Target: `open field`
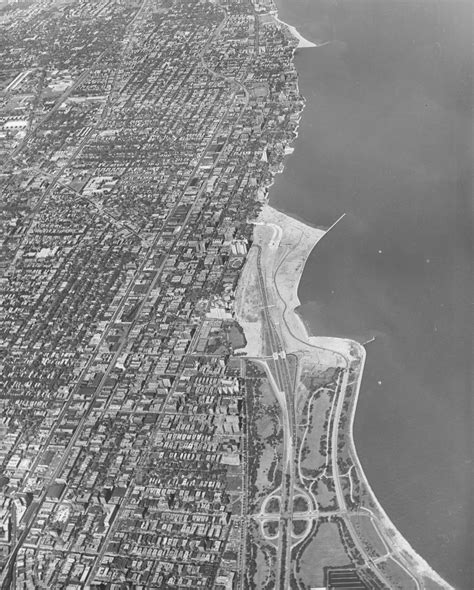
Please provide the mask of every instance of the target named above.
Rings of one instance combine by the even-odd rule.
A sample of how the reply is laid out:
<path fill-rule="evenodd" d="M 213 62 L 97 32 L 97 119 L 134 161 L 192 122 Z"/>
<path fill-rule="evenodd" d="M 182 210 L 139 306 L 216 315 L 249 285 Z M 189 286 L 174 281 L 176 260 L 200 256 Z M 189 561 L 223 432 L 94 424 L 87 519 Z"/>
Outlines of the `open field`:
<path fill-rule="evenodd" d="M 306 387 L 309 392 L 313 392 L 324 386 L 329 386 L 335 383 L 337 371 L 336 367 L 330 366 L 331 367 L 317 366 L 308 366 L 305 371 L 302 371 L 300 380 L 302 385 Z"/>
<path fill-rule="evenodd" d="M 228 326 L 226 330 L 227 337 L 230 347 L 234 350 L 240 349 L 244 347 L 246 343 L 244 333 L 242 329 L 236 322 L 231 322 Z"/>
<path fill-rule="evenodd" d="M 303 496 L 297 496 L 294 501 L 294 504 L 293 509 L 294 513 L 301 512 L 305 512 L 309 509 L 308 502 Z"/>
<path fill-rule="evenodd" d="M 265 508 L 265 512 L 268 513 L 279 513 L 280 511 L 280 501 L 278 497 L 272 497 L 266 504 Z"/>
<path fill-rule="evenodd" d="M 397 590 L 416 590 L 416 586 L 412 577 L 407 574 L 403 568 L 391 558 L 390 558 L 386 561 L 382 562 L 379 566 L 381 570 L 384 574 L 387 580 L 389 580 L 393 585 L 392 587 Z"/>
<path fill-rule="evenodd" d="M 294 519 L 292 522 L 292 531 L 293 535 L 298 536 L 302 535 L 308 528 L 310 526 L 310 522 L 306 520 L 302 520 Z"/>
<path fill-rule="evenodd" d="M 324 522 L 319 524 L 318 528 L 316 533 L 299 558 L 295 568 L 299 582 L 303 588 L 322 587 L 324 580 L 324 567 L 329 566 L 343 566 L 351 563 L 345 551 L 341 541 L 337 525 L 330 522 Z"/>
<path fill-rule="evenodd" d="M 375 558 L 385 555 L 387 551 L 386 547 L 382 540 L 369 515 L 367 514 L 351 514 L 350 519 L 354 526 L 359 538 L 366 548 L 367 554 L 374 558 Z"/>
<path fill-rule="evenodd" d="M 263 347 L 263 324 L 261 316 L 262 301 L 255 268 L 257 254 L 253 247 L 248 254 L 247 260 L 241 275 L 236 292 L 234 308 L 236 317 L 245 334 L 246 344 L 240 352 L 245 352 L 249 356 L 258 357 L 262 355 Z"/>
<path fill-rule="evenodd" d="M 335 510 L 337 507 L 337 500 L 336 495 L 334 489 L 329 488 L 330 484 L 328 479 L 320 478 L 313 484 L 311 489 L 316 496 L 318 501 L 319 508 L 321 511 L 330 510 Z"/>

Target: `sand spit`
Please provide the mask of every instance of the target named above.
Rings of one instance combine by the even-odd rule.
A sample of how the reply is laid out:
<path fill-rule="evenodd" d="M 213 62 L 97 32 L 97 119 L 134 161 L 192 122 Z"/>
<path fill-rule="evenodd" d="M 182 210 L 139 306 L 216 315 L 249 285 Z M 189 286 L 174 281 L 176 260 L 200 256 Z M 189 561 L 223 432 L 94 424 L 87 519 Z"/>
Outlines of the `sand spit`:
<path fill-rule="evenodd" d="M 331 41 L 318 42 L 316 43 L 308 40 L 302 36 L 296 28 L 296 27 L 285 22 L 278 18 L 276 11 L 272 11 L 271 14 L 275 21 L 286 27 L 292 35 L 298 42 L 296 49 L 305 48 L 320 47 L 331 43 Z"/>
<path fill-rule="evenodd" d="M 413 578 L 413 587 L 418 590 L 439 588 L 453 590 L 410 545 L 393 524 L 378 501 L 368 482 L 358 458 L 353 439 L 352 429 L 366 356 L 365 348 L 358 343 L 347 339 L 309 335 L 305 325 L 296 310 L 300 304 L 297 291 L 300 279 L 307 259 L 318 242 L 328 234 L 334 225 L 327 230 L 315 228 L 296 220 L 266 204 L 255 222 L 254 239 L 237 288 L 234 311 L 237 320 L 244 330 L 247 344 L 241 351 L 249 357 L 261 357 L 269 352 L 264 350 L 262 305 L 257 261 L 260 254 L 260 266 L 268 300 L 270 316 L 279 333 L 287 353 L 294 353 L 298 355 L 300 367 L 304 372 L 305 366 L 314 365 L 347 367 L 353 360 L 359 360 L 360 364 L 355 401 L 350 419 L 350 437 L 351 453 L 360 479 L 364 485 L 373 507 L 370 513 L 386 544 L 390 549 L 390 555 Z"/>

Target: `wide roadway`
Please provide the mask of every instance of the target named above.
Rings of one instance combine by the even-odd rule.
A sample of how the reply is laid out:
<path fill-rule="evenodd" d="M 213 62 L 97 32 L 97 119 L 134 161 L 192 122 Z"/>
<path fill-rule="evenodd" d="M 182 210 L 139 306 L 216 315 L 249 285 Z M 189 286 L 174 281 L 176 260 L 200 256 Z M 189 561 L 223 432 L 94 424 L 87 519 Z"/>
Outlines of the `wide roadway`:
<path fill-rule="evenodd" d="M 282 422 L 289 430 L 284 438 L 287 442 L 288 448 L 284 449 L 284 459 L 282 467 L 281 509 L 279 528 L 276 588 L 285 589 L 290 588 L 291 542 L 291 536 L 293 516 L 294 492 L 294 450 L 296 446 L 296 438 L 294 398 L 294 389 L 288 364 L 282 342 L 269 312 L 269 303 L 261 262 L 261 247 L 257 245 L 257 264 L 258 280 L 262 299 L 264 319 L 268 337 L 267 341 L 270 347 L 270 352 L 273 356 L 273 363 L 275 370 L 275 379 L 280 391 L 284 393 L 286 403 L 283 409 L 288 414 Z"/>

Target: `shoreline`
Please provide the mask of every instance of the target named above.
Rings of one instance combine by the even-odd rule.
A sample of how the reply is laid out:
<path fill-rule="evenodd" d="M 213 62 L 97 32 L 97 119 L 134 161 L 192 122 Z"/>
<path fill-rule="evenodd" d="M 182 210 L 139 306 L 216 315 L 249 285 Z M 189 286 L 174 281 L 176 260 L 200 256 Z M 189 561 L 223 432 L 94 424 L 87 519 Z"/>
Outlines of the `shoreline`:
<path fill-rule="evenodd" d="M 352 360 L 360 360 L 356 389 L 349 417 L 349 438 L 350 452 L 360 480 L 365 488 L 366 497 L 374 507 L 372 515 L 383 539 L 391 551 L 391 557 L 414 579 L 416 588 L 420 590 L 430 582 L 445 590 L 454 590 L 415 550 L 396 527 L 384 510 L 372 489 L 358 457 L 353 434 L 353 428 L 366 358 L 366 350 L 359 342 L 348 339 L 313 335 L 297 311 L 300 302 L 297 292 L 306 261 L 319 241 L 331 230 L 334 224 L 326 230 L 318 230 L 280 211 L 267 203 L 255 223 L 253 244 L 239 282 L 236 294 L 235 315 L 245 334 L 247 345 L 238 351 L 250 359 L 264 356 L 262 334 L 263 323 L 255 309 L 259 307 L 255 278 L 257 274 L 256 263 L 257 248 L 261 248 L 262 266 L 265 270 L 265 284 L 272 303 L 271 315 L 276 324 L 284 327 L 279 330 L 287 354 L 294 353 L 300 358 L 302 366 L 332 363 L 336 366 L 348 366 Z"/>
<path fill-rule="evenodd" d="M 292 35 L 298 42 L 296 49 L 305 48 L 318 47 L 319 45 L 308 40 L 302 36 L 294 26 L 287 23 L 278 18 L 277 10 L 271 14 L 277 22 L 285 26 L 289 31 Z"/>
<path fill-rule="evenodd" d="M 366 489 L 370 500 L 374 505 L 377 512 L 376 516 L 380 522 L 381 530 L 376 527 L 379 533 L 387 544 L 392 547 L 393 553 L 404 563 L 407 572 L 411 575 L 419 575 L 422 579 L 422 588 L 426 588 L 423 578 L 425 577 L 445 590 L 456 590 L 447 581 L 442 578 L 410 544 L 408 540 L 402 535 L 383 508 L 371 486 L 361 464 L 357 451 L 354 439 L 353 428 L 367 354 L 364 346 L 354 341 L 361 352 L 361 365 L 359 371 L 352 410 L 349 417 L 349 438 L 351 449 L 351 454 L 357 471 Z M 409 569 L 411 567 L 414 572 Z"/>
<path fill-rule="evenodd" d="M 296 352 L 300 357 L 302 366 L 308 362 L 315 364 L 332 357 L 335 367 L 339 365 L 338 357 L 343 357 L 347 367 L 355 351 L 360 363 L 355 394 L 349 417 L 349 445 L 354 464 L 369 500 L 375 508 L 374 516 L 378 522 L 379 532 L 391 551 L 391 557 L 413 580 L 417 589 L 422 589 L 430 582 L 445 590 L 455 590 L 413 548 L 392 522 L 375 495 L 363 470 L 354 441 L 353 428 L 366 359 L 366 351 L 363 345 L 353 340 L 329 337 L 319 337 L 314 335 L 297 310 L 301 303 L 298 296 L 298 288 L 307 260 L 317 244 L 344 215 L 329 228 L 325 230 L 314 227 L 279 210 L 269 204 L 270 194 L 277 173 L 283 173 L 284 160 L 281 168 L 260 191 L 264 206 L 254 225 L 254 240 L 240 278 L 235 297 L 235 315 L 245 334 L 247 345 L 240 351 L 249 357 L 263 355 L 264 343 L 261 338 L 263 323 L 255 309 L 248 311 L 258 299 L 255 277 L 257 273 L 255 248 L 260 246 L 265 272 L 265 285 L 275 306 L 271 313 L 273 319 L 281 320 L 286 329 L 280 330 L 286 353 Z M 276 10 L 273 15 L 276 21 L 286 26 L 298 42 L 293 53 L 299 48 L 319 46 L 303 38 L 294 27 L 280 20 Z M 293 139 L 286 145 L 287 155 L 293 152 L 305 103 L 303 96 L 303 107 L 298 114 L 298 120 Z M 268 229 L 272 229 L 272 236 L 268 237 Z"/>
<path fill-rule="evenodd" d="M 331 41 L 313 42 L 307 39 L 299 32 L 295 26 L 288 23 L 280 19 L 278 15 L 278 9 L 276 8 L 268 13 L 273 17 L 275 21 L 286 27 L 291 34 L 298 42 L 298 45 L 294 48 L 297 49 L 320 47 L 327 45 L 331 43 Z"/>

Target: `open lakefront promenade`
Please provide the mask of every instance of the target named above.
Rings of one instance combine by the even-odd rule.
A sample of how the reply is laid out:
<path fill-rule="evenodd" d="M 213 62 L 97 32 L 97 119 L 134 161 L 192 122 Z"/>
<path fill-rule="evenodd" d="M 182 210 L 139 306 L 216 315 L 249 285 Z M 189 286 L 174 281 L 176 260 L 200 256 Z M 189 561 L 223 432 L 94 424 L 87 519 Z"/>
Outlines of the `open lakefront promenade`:
<path fill-rule="evenodd" d="M 469 527 L 471 452 L 469 441 L 471 336 L 469 323 L 470 241 L 471 218 L 469 214 L 471 149 L 468 45 L 469 23 L 468 2 L 413 2 L 408 14 L 397 10 L 397 2 L 343 2 L 329 10 L 329 2 L 279 1 L 279 18 L 297 27 L 300 34 L 314 43 L 332 41 L 326 46 L 298 51 L 296 61 L 301 91 L 306 100 L 295 149 L 270 192 L 271 205 L 318 226 L 326 227 L 343 212 L 346 218 L 317 247 L 309 257 L 299 291 L 302 317 L 314 335 L 350 337 L 362 342 L 377 337 L 367 348 L 367 359 L 355 423 L 355 443 L 369 482 L 389 516 L 419 554 L 456 588 L 472 589 L 471 534 Z"/>

